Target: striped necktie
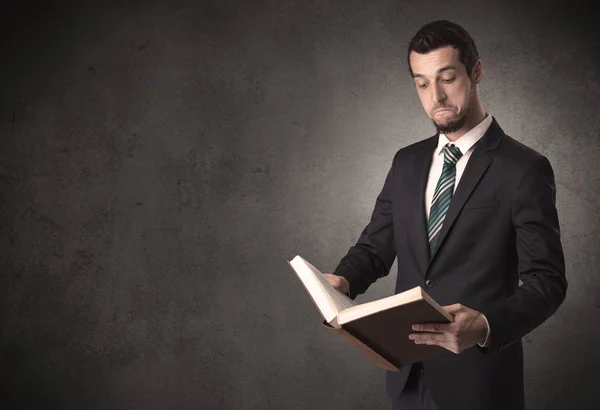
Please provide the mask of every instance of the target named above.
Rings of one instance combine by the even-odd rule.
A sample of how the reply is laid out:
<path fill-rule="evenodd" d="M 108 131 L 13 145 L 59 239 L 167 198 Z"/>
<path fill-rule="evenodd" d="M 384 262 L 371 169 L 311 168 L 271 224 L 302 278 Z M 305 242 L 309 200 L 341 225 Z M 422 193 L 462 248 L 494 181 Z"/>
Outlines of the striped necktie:
<path fill-rule="evenodd" d="M 430 247 L 430 255 L 433 255 L 433 251 L 439 236 L 445 216 L 450 204 L 454 190 L 454 186 L 456 173 L 456 169 L 455 164 L 462 155 L 460 149 L 449 143 L 444 146 L 444 162 L 442 172 L 437 184 L 432 201 L 428 224 L 428 236 Z"/>

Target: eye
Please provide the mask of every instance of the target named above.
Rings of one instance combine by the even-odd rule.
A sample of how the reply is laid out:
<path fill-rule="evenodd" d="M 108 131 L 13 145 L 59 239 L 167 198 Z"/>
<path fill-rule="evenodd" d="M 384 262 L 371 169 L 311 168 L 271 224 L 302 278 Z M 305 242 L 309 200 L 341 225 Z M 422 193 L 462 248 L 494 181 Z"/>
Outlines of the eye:
<path fill-rule="evenodd" d="M 427 84 L 417 84 L 417 87 L 423 89 L 427 87 Z"/>
<path fill-rule="evenodd" d="M 441 81 L 445 83 L 448 84 L 454 81 L 455 77 L 453 77 L 448 79 L 444 79 Z"/>

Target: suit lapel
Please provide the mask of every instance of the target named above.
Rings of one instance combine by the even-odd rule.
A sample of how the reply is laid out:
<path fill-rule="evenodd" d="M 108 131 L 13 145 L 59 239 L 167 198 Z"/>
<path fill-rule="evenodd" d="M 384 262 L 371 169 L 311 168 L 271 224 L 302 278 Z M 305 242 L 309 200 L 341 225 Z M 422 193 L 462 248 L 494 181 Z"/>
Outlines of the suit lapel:
<path fill-rule="evenodd" d="M 477 142 L 452 198 L 450 205 L 445 217 L 433 254 L 429 260 L 425 274 L 431 265 L 457 217 L 468 199 L 493 160 L 488 151 L 497 148 L 504 133 L 494 118 L 491 125 L 481 139 Z M 425 230 L 427 233 L 427 226 Z M 427 247 L 429 247 L 428 240 Z"/>
<path fill-rule="evenodd" d="M 451 201 L 447 212 L 435 247 L 430 261 L 430 265 L 435 257 L 438 250 L 447 236 L 449 231 L 470 195 L 492 161 L 491 157 L 485 151 L 481 149 L 481 146 L 477 146 L 471 155 Z"/>
<path fill-rule="evenodd" d="M 409 233 L 413 238 L 415 246 L 416 258 L 420 268 L 420 272 L 425 273 L 430 259 L 425 202 L 425 195 L 428 178 L 434 152 L 438 142 L 438 133 L 436 135 L 425 140 L 423 148 L 415 156 L 413 166 L 413 176 L 410 180 L 413 184 L 409 191 L 415 195 L 411 198 L 412 202 L 412 216 L 409 220 L 411 224 L 409 228 Z"/>
<path fill-rule="evenodd" d="M 420 270 L 425 276 L 439 249 L 447 237 L 454 222 L 468 199 L 493 160 L 488 151 L 497 148 L 503 134 L 502 130 L 494 118 L 492 123 L 481 139 L 476 143 L 475 148 L 469 159 L 452 199 L 444 221 L 432 256 L 430 255 L 425 202 L 425 194 L 433 155 L 438 142 L 438 134 L 424 141 L 423 148 L 414 156 L 412 185 L 409 191 L 417 194 L 410 199 L 413 203 L 411 208 L 413 216 L 410 220 L 409 235 L 414 239 L 416 257 Z"/>

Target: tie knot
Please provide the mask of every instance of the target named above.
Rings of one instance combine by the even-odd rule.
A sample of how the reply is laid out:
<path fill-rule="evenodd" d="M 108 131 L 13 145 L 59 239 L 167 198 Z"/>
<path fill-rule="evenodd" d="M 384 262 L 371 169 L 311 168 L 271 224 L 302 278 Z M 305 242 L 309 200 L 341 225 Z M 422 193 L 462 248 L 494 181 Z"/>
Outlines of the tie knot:
<path fill-rule="evenodd" d="M 444 147 L 444 163 L 452 165 L 455 165 L 459 158 L 463 155 L 459 148 L 452 144 L 447 143 Z"/>

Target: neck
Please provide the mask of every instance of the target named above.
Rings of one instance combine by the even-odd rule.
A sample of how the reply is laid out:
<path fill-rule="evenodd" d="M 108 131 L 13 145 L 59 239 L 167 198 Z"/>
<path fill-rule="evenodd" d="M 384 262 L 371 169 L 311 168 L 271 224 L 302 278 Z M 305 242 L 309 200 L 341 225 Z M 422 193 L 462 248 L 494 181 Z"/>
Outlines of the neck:
<path fill-rule="evenodd" d="M 463 135 L 479 124 L 485 119 L 486 113 L 484 108 L 478 99 L 477 102 L 472 109 L 469 114 L 466 121 L 464 126 L 460 129 L 454 132 L 445 134 L 448 139 L 453 142 L 459 139 Z"/>

